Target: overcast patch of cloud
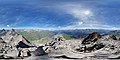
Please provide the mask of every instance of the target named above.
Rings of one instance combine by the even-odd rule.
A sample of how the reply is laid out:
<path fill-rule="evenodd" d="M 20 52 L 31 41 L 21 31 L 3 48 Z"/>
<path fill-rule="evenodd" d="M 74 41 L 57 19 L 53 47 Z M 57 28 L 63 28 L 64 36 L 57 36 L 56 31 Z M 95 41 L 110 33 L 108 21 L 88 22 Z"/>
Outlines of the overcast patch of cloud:
<path fill-rule="evenodd" d="M 69 29 L 72 28 L 114 28 L 111 26 L 103 24 L 104 23 L 106 22 L 101 21 L 98 19 L 97 18 L 94 13 L 95 13 L 93 9 L 85 7 L 85 6 L 78 4 L 67 4 L 65 5 L 61 6 L 63 7 L 60 6 L 61 9 L 64 9 L 62 10 L 68 14 L 69 14 L 71 15 L 75 18 L 79 20 L 76 20 L 72 23 L 74 24 L 66 27 L 69 27 Z"/>

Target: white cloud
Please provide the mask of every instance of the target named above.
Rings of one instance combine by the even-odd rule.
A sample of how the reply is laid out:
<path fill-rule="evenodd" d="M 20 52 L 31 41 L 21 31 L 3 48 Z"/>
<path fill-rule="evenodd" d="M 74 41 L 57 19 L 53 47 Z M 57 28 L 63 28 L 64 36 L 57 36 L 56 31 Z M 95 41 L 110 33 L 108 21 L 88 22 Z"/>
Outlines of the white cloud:
<path fill-rule="evenodd" d="M 84 23 L 82 22 L 78 22 L 78 25 L 82 25 Z"/>
<path fill-rule="evenodd" d="M 83 12 L 85 13 L 84 14 L 88 16 L 91 15 L 91 11 L 87 10 Z"/>
<path fill-rule="evenodd" d="M 85 6 L 82 7 L 79 5 L 70 6 L 72 5 L 68 6 L 67 6 L 65 10 L 68 14 L 70 14 L 75 18 L 79 19 L 79 21 L 81 21 L 87 24 L 92 23 L 96 22 L 94 23 L 99 23 L 95 20 L 94 15 L 94 11 L 93 13 L 92 9 L 88 8 L 83 7 Z M 93 21 L 94 21 L 94 22 L 93 22 Z"/>
<path fill-rule="evenodd" d="M 83 24 L 81 25 L 77 26 L 79 25 L 72 25 L 63 27 L 59 27 L 59 31 L 60 30 L 66 30 L 79 29 L 106 29 L 111 30 L 120 29 L 112 26 L 106 25 L 93 24 L 89 25 L 90 24 Z M 58 28 L 54 28 L 54 30 L 57 30 Z"/>
<path fill-rule="evenodd" d="M 10 27 L 10 25 L 7 25 L 7 27 Z"/>
<path fill-rule="evenodd" d="M 63 27 L 60 28 L 63 29 L 105 29 L 112 28 L 110 29 L 114 28 L 115 28 L 115 27 L 105 24 L 107 22 L 102 21 L 99 19 L 98 18 L 99 14 L 97 17 L 95 10 L 94 12 L 94 9 L 90 8 L 84 6 L 79 4 L 80 5 L 76 4 L 65 4 L 67 5 L 63 5 L 61 8 L 62 10 L 68 14 L 72 15 L 72 16 L 77 19 L 79 20 L 74 20 L 73 24 L 68 26 L 65 26 L 65 28 Z"/>

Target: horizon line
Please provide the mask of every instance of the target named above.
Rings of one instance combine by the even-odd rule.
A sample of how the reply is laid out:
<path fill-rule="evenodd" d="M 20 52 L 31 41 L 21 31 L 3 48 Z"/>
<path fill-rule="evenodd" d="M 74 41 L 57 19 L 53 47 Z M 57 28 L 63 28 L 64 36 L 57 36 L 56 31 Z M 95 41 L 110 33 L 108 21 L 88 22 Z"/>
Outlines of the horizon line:
<path fill-rule="evenodd" d="M 1 29 L 33 29 L 46 30 L 71 30 L 84 29 L 95 29 L 108 30 L 120 30 L 120 28 L 0 28 Z"/>

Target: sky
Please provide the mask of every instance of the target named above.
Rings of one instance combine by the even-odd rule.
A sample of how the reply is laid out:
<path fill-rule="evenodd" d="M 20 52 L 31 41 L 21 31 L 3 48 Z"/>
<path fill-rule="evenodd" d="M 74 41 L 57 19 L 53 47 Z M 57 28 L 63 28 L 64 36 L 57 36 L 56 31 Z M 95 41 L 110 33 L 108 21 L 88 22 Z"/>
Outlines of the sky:
<path fill-rule="evenodd" d="M 33 28 L 50 29 L 120 29 L 120 0 L 0 0 L 0 28 Z"/>

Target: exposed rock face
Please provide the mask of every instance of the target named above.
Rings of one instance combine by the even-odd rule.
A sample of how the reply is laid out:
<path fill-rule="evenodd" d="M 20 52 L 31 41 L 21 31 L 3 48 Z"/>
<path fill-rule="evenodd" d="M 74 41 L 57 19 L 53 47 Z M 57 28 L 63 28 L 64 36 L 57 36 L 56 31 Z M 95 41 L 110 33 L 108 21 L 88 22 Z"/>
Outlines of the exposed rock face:
<path fill-rule="evenodd" d="M 65 40 L 62 35 L 56 35 L 52 38 L 48 40 L 50 41 L 46 42 L 45 47 L 45 49 L 44 49 L 47 53 L 51 53 L 58 49 L 59 48 L 61 48 L 59 46 L 63 44 L 64 40 Z"/>
<path fill-rule="evenodd" d="M 101 36 L 99 33 L 95 32 L 94 32 L 90 34 L 85 38 L 84 39 L 72 40 L 68 40 L 64 39 L 64 37 L 60 35 L 57 35 L 50 39 L 44 46 L 40 46 L 38 47 L 33 44 L 26 39 L 26 38 L 19 34 L 13 29 L 11 30 L 6 30 L 8 31 L 4 30 L 0 31 L 1 32 L 0 35 L 0 58 L 12 58 L 10 59 L 14 58 L 28 56 L 32 56 L 32 57 L 44 55 L 48 54 L 48 56 L 51 56 L 57 58 L 61 58 L 74 59 L 90 57 L 97 57 L 97 58 L 101 57 L 104 58 L 102 57 L 111 58 L 119 58 L 120 56 L 120 41 L 115 37 L 117 36 Z"/>
<path fill-rule="evenodd" d="M 0 37 L 0 58 L 14 58 L 27 56 L 31 56 L 31 51 L 32 53 L 31 49 L 33 49 L 33 52 L 36 48 L 35 45 L 29 41 L 24 37 L 16 32 L 14 29 L 10 30 L 7 30 L 7 31 L 3 29 L 0 34 L 1 34 Z M 40 53 L 42 52 L 37 51 Z"/>
<path fill-rule="evenodd" d="M 65 40 L 65 39 L 62 34 L 58 34 L 54 36 L 53 39 L 57 41 L 61 41 Z"/>
<path fill-rule="evenodd" d="M 95 57 L 100 58 L 100 57 L 104 58 L 102 57 L 109 58 L 119 58 L 120 50 L 120 43 L 119 43 L 120 41 L 118 39 L 116 40 L 115 36 L 110 36 L 108 40 L 104 39 L 106 37 L 102 37 L 99 33 L 95 32 L 94 32 L 90 34 L 85 38 L 86 39 L 76 41 L 72 40 L 73 41 L 62 40 L 64 41 L 60 40 L 62 41 L 54 40 L 54 39 L 50 41 L 50 42 L 45 45 L 45 47 L 48 47 L 44 50 L 48 51 L 46 50 L 50 51 L 48 53 L 52 55 L 53 53 L 53 56 L 58 57 L 64 56 L 68 58 L 80 58 L 91 57 Z"/>
<path fill-rule="evenodd" d="M 46 55 L 47 53 L 43 50 L 43 46 L 39 46 L 33 53 L 33 56 L 37 56 Z"/>
<path fill-rule="evenodd" d="M 106 35 L 102 36 L 101 40 L 104 41 L 115 40 L 119 41 L 119 38 L 114 35 Z"/>
<path fill-rule="evenodd" d="M 113 35 L 110 37 L 114 40 L 118 40 L 117 39 L 115 35 Z"/>
<path fill-rule="evenodd" d="M 14 47 L 16 46 L 17 48 L 21 47 L 19 48 L 28 48 L 34 46 L 31 42 L 29 42 L 26 38 L 19 34 L 13 29 L 11 30 L 10 30 L 7 32 L 6 32 L 5 36 L 3 33 L 3 36 L 0 36 L 2 40 L 11 46 Z"/>
<path fill-rule="evenodd" d="M 62 44 L 64 45 L 64 41 L 62 40 L 57 40 L 55 39 L 54 41 L 54 39 L 50 41 L 45 44 L 46 49 L 44 50 L 49 53 L 55 52 L 53 51 L 59 49 Z M 57 39 L 59 39 L 58 37 Z"/>
<path fill-rule="evenodd" d="M 81 45 L 82 44 L 84 45 L 82 46 L 81 46 L 79 51 L 80 51 L 83 52 L 81 51 L 85 52 L 89 52 L 103 48 L 105 46 L 103 44 L 98 42 L 98 41 L 101 37 L 101 35 L 99 33 L 95 32 L 94 32 L 90 34 L 82 41 Z"/>
<path fill-rule="evenodd" d="M 101 35 L 99 33 L 95 32 L 94 32 L 90 34 L 82 41 L 82 44 L 89 44 L 93 42 L 93 43 L 97 41 L 97 40 L 101 38 Z"/>

